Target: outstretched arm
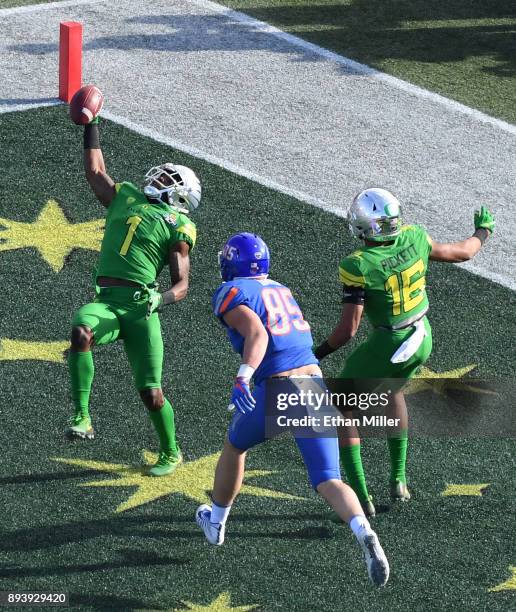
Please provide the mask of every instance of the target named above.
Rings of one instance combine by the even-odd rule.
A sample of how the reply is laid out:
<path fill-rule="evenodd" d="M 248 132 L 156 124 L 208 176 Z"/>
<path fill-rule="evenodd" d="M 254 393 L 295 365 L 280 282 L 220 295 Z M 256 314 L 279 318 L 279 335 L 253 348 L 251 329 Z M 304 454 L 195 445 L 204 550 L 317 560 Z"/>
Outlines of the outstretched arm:
<path fill-rule="evenodd" d="M 105 167 L 104 160 L 100 145 L 98 122 L 98 117 L 93 122 L 85 126 L 84 135 L 84 166 L 86 178 L 92 190 L 97 198 L 103 206 L 108 207 L 116 195 L 115 183 L 107 173 Z"/>
<path fill-rule="evenodd" d="M 495 223 L 494 218 L 490 212 L 485 207 L 481 207 L 480 211 L 476 212 L 474 217 L 475 231 L 471 237 L 465 240 L 451 243 L 439 243 L 432 241 L 432 248 L 430 255 L 430 260 L 454 263 L 458 263 L 467 261 L 473 258 L 480 250 L 483 244 L 493 232 Z"/>

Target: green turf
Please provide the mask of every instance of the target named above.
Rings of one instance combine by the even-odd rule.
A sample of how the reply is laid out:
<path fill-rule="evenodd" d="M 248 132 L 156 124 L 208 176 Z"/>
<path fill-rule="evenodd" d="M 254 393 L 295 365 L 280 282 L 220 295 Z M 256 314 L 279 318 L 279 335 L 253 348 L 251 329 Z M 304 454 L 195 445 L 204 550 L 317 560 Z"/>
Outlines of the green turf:
<path fill-rule="evenodd" d="M 314 43 L 451 98 L 511 122 L 516 122 L 516 3 L 510 0 L 227 0 L 221 4 L 243 11 Z"/>
<path fill-rule="evenodd" d="M 227 544 L 220 549 L 206 545 L 192 520 L 196 502 L 178 493 L 116 515 L 114 511 L 135 489 L 79 486 L 84 483 L 117 477 L 52 461 L 54 457 L 84 459 L 118 464 L 139 462 L 142 449 L 156 450 L 156 440 L 132 384 L 122 347 L 117 344 L 95 351 L 96 377 L 91 409 L 99 437 L 91 444 L 68 444 L 61 436 L 70 412 L 66 365 L 46 362 L 0 361 L 2 396 L 0 407 L 0 485 L 3 513 L 0 531 L 0 589 L 70 591 L 74 605 L 90 610 L 180 609 L 184 600 L 206 605 L 228 590 L 233 606 L 258 604 L 262 611 L 442 609 L 442 605 L 459 610 L 507 610 L 512 602 L 510 592 L 490 593 L 486 590 L 506 580 L 515 561 L 510 516 L 513 511 L 514 443 L 508 440 L 415 440 L 410 447 L 410 479 L 415 498 L 409 506 L 381 513 L 375 523 L 392 563 L 392 581 L 382 592 L 370 589 L 356 546 L 345 528 L 334 525 L 323 503 L 310 491 L 301 462 L 290 439 L 278 440 L 250 453 L 248 468 L 274 471 L 248 480 L 252 485 L 303 497 L 298 501 L 241 495 L 229 523 Z M 257 231 L 269 242 L 273 256 L 273 277 L 291 286 L 318 340 L 324 337 L 338 317 L 340 290 L 335 276 L 339 256 L 352 248 L 343 220 L 109 123 L 103 128 L 102 139 L 108 170 L 115 179 L 139 181 L 150 166 L 170 159 L 193 166 L 203 182 L 203 204 L 194 215 L 200 237 L 192 258 L 191 288 L 188 299 L 162 313 L 166 353 L 163 386 L 176 407 L 179 439 L 188 462 L 219 451 L 229 417 L 225 409 L 237 361 L 210 311 L 210 294 L 219 282 L 215 255 L 228 235 L 239 230 Z M 63 106 L 0 116 L 3 145 L 0 151 L 0 217 L 33 222 L 48 198 L 56 198 L 72 223 L 101 218 L 103 211 L 89 191 L 81 169 L 81 131 L 70 123 Z M 477 374 L 512 376 L 515 356 L 507 354 L 508 330 L 514 329 L 514 296 L 509 290 L 454 267 L 433 266 L 429 278 L 435 346 L 429 366 L 437 372 L 478 363 Z M 73 311 L 91 299 L 91 274 L 97 254 L 81 250 L 73 252 L 58 274 L 32 249 L 1 252 L 0 339 L 66 340 Z M 382 440 L 366 440 L 364 456 L 369 485 L 381 510 L 387 508 L 387 448 Z M 447 483 L 491 483 L 483 497 L 440 497 Z M 329 358 L 326 373 L 334 373 L 345 355 Z M 411 401 L 426 401 L 423 393 Z"/>

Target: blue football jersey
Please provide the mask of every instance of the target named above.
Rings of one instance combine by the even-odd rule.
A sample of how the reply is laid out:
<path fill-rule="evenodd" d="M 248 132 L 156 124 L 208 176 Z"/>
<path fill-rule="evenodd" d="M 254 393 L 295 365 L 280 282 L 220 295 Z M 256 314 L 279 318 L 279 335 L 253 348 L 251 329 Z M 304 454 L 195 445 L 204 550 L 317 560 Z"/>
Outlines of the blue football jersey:
<path fill-rule="evenodd" d="M 299 306 L 288 288 L 271 279 L 256 279 L 239 278 L 222 283 L 213 295 L 212 304 L 214 313 L 226 327 L 233 349 L 242 356 L 244 339 L 238 332 L 225 324 L 223 316 L 239 305 L 246 305 L 259 316 L 269 336 L 267 351 L 260 365 L 253 376 L 256 384 L 267 377 L 288 370 L 310 364 L 319 364 L 312 350 L 313 341 L 309 324 L 304 319 Z"/>

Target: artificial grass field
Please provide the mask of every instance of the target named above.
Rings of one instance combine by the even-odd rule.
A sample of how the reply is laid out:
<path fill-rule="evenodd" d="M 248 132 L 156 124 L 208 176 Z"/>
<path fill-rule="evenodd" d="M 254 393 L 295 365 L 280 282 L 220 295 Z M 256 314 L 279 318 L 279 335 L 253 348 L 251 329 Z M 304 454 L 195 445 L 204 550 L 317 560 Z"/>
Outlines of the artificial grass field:
<path fill-rule="evenodd" d="M 403 508 L 389 508 L 387 448 L 382 439 L 367 439 L 363 447 L 370 489 L 381 512 L 374 523 L 391 563 L 391 580 L 384 590 L 370 588 L 359 550 L 347 529 L 332 522 L 329 511 L 310 489 L 294 444 L 284 437 L 250 453 L 245 488 L 232 513 L 224 547 L 210 547 L 194 523 L 194 511 L 211 486 L 216 453 L 220 450 L 229 416 L 225 409 L 238 361 L 210 310 L 210 295 L 219 282 L 216 254 L 230 233 L 243 230 L 259 232 L 272 248 L 272 276 L 291 287 L 318 342 L 338 319 L 341 296 L 336 274 L 339 257 L 353 248 L 344 220 L 142 137 L 112 123 L 105 123 L 101 139 L 108 171 L 114 179 L 140 182 L 147 168 L 170 159 L 193 167 L 203 183 L 203 204 L 193 215 L 200 236 L 192 257 L 191 289 L 186 301 L 165 310 L 161 317 L 165 342 L 164 389 L 175 405 L 179 439 L 187 462 L 167 481 L 168 493 L 154 499 L 164 481 L 138 475 L 143 451 L 156 451 L 156 438 L 134 389 L 122 345 L 117 344 L 95 350 L 96 379 L 90 407 L 98 437 L 91 443 L 69 443 L 62 437 L 71 410 L 63 351 L 74 311 L 92 298 L 92 273 L 98 253 L 82 249 L 71 251 L 58 271 L 58 252 L 65 240 L 65 225 L 45 227 L 43 251 L 54 267 L 34 248 L 22 248 L 24 235 L 0 228 L 1 267 L 0 376 L 2 391 L 0 402 L 0 486 L 3 514 L 0 530 L 0 590 L 69 591 L 72 605 L 91 610 L 173 609 L 223 610 L 429 610 L 447 607 L 463 610 L 508 610 L 513 600 L 511 589 L 488 590 L 509 580 L 516 561 L 513 540 L 514 442 L 507 439 L 416 439 L 411 442 L 409 476 L 414 500 Z M 71 224 L 85 223 L 102 218 L 104 211 L 91 194 L 82 173 L 82 131 L 70 123 L 65 106 L 0 115 L 3 145 L 0 151 L 0 219 L 33 224 L 49 199 L 55 199 Z M 514 350 L 507 343 L 515 324 L 514 293 L 456 267 L 433 264 L 428 279 L 435 350 L 427 366 L 436 373 L 478 364 L 471 375 L 510 377 L 514 368 Z M 476 485 L 478 495 L 441 496 L 449 485 Z M 325 374 L 335 374 L 348 349 L 324 361 Z M 39 344 L 35 349 L 45 360 L 26 359 L 31 349 L 12 340 L 35 343 L 64 342 L 60 345 Z M 425 402 L 425 392 L 411 396 L 410 402 Z"/>

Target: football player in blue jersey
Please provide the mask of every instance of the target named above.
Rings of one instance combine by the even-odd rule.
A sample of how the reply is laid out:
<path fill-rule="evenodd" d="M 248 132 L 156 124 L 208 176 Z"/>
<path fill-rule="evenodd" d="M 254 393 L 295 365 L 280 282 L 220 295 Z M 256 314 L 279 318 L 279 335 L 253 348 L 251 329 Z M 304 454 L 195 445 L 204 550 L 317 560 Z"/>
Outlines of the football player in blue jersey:
<path fill-rule="evenodd" d="M 220 545 L 224 542 L 225 525 L 233 503 L 241 488 L 247 450 L 265 441 L 265 385 L 273 377 L 290 378 L 313 377 L 322 383 L 318 361 L 312 351 L 313 343 L 309 324 L 305 321 L 299 307 L 288 288 L 268 278 L 270 259 L 268 247 L 259 236 L 248 233 L 238 233 L 228 240 L 219 256 L 221 276 L 224 281 L 214 294 L 212 302 L 214 313 L 226 329 L 233 349 L 243 357 L 231 395 L 231 404 L 235 409 L 223 450 L 216 468 L 211 507 L 205 503 L 197 509 L 196 520 L 211 544 Z M 337 437 L 296 437 L 296 442 L 304 460 L 312 486 L 329 504 L 344 522 L 348 523 L 363 551 L 370 579 L 378 587 L 388 582 L 389 565 L 376 533 L 372 530 L 354 491 L 341 480 Z M 255 389 L 251 391 L 251 378 Z"/>

